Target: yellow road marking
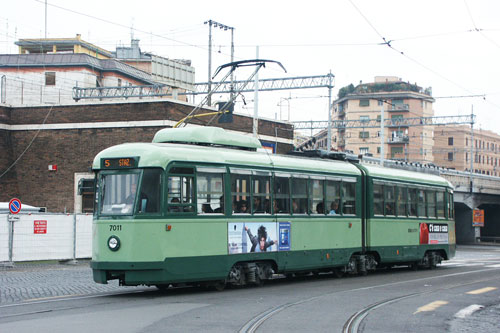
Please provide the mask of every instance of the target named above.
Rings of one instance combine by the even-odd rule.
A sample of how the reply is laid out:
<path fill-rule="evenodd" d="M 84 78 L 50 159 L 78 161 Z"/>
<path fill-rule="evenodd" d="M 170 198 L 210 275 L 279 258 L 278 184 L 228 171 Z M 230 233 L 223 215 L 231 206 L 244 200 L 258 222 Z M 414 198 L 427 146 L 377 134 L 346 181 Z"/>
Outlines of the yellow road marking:
<path fill-rule="evenodd" d="M 498 289 L 495 287 L 486 287 L 484 288 L 483 288 L 467 292 L 466 294 L 476 295 L 479 294 L 484 293 Z"/>
<path fill-rule="evenodd" d="M 444 301 L 435 301 L 428 304 L 418 308 L 416 312 L 412 313 L 415 314 L 416 314 L 420 312 L 424 312 L 433 311 L 441 306 L 448 304 L 450 302 Z"/>

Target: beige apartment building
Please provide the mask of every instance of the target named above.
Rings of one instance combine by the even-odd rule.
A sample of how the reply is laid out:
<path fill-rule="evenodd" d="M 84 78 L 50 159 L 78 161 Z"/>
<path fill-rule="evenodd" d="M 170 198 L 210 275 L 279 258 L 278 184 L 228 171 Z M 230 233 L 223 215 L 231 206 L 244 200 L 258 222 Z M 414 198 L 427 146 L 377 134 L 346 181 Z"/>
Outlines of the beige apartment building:
<path fill-rule="evenodd" d="M 470 155 L 474 156 L 472 163 L 472 168 L 475 173 L 496 176 L 500 176 L 500 135 L 490 131 L 478 129 L 474 129 L 472 138 L 470 126 L 465 125 L 445 126 L 436 127 L 435 132 L 435 147 L 434 152 L 435 164 L 441 166 L 462 171 L 469 171 L 471 167 Z"/>
<path fill-rule="evenodd" d="M 383 139 L 384 155 L 385 159 L 394 159 L 425 163 L 434 163 L 433 147 L 434 143 L 433 126 L 409 126 L 400 119 L 423 117 L 430 117 L 434 115 L 433 105 L 434 99 L 431 95 L 431 88 L 424 89 L 414 84 L 407 83 L 396 77 L 384 77 L 376 77 L 373 83 L 359 84 L 356 88 L 352 85 L 340 89 L 338 99 L 334 101 L 332 119 L 338 121 L 359 121 L 362 127 L 363 122 L 370 124 L 380 124 L 382 106 L 384 110 L 384 119 L 391 119 L 390 125 L 384 128 Z M 332 132 L 332 146 L 335 150 L 376 157 L 380 157 L 381 151 L 381 127 L 335 129 Z"/>

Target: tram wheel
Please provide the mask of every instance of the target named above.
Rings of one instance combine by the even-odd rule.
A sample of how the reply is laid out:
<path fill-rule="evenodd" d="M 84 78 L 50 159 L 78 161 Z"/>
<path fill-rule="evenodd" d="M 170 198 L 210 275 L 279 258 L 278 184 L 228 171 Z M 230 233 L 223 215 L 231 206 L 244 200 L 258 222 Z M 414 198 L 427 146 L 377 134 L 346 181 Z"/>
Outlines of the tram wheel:
<path fill-rule="evenodd" d="M 157 289 L 161 292 L 166 292 L 168 289 L 170 285 L 168 284 L 157 284 L 159 285 L 155 285 Z"/>
<path fill-rule="evenodd" d="M 333 275 L 337 278 L 342 278 L 344 276 L 344 272 L 341 269 L 337 268 L 333 270 Z"/>
<path fill-rule="evenodd" d="M 225 281 L 217 281 L 213 286 L 213 287 L 215 290 L 220 292 L 224 290 L 226 286 L 226 285 Z"/>

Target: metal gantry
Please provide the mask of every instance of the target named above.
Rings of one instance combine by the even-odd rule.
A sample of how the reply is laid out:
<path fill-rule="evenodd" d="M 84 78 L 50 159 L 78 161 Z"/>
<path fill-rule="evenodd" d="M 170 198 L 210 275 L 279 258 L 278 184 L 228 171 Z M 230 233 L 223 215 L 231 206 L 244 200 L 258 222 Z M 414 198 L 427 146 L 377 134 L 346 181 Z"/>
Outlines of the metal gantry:
<path fill-rule="evenodd" d="M 447 116 L 422 117 L 389 119 L 384 119 L 384 125 L 387 127 L 399 127 L 422 126 L 427 126 L 431 125 L 435 126 L 442 125 L 469 124 L 473 124 L 475 120 L 475 115 Z M 380 128 L 380 120 L 373 119 L 367 120 L 361 120 L 331 120 L 331 127 L 337 129 L 364 128 Z M 297 130 L 305 129 L 310 130 L 319 129 L 323 130 L 328 128 L 328 121 L 314 121 L 302 121 L 292 122 Z"/>
<path fill-rule="evenodd" d="M 81 99 L 94 99 L 127 98 L 168 97 L 186 95 L 199 95 L 208 94 L 209 82 L 195 84 L 195 91 L 181 91 L 168 85 L 153 85 L 133 86 L 111 87 L 97 87 L 89 88 L 73 87 L 73 98 L 76 102 Z M 333 89 L 334 85 L 334 75 L 330 73 L 325 75 L 264 79 L 258 80 L 258 91 L 265 91 L 292 90 L 296 89 L 325 88 Z M 234 86 L 231 88 L 231 82 L 221 82 L 217 94 L 230 93 L 235 91 L 242 92 L 255 92 L 255 81 L 251 82 L 243 81 L 233 81 Z"/>
<path fill-rule="evenodd" d="M 173 96 L 174 94 L 172 87 L 167 85 L 145 85 L 141 86 L 131 86 L 109 87 L 101 87 L 87 88 L 73 87 L 73 98 L 76 102 L 81 99 L 101 99 L 122 98 L 126 99 L 136 97 L 140 98 L 151 97 L 166 97 Z"/>
<path fill-rule="evenodd" d="M 284 78 L 262 79 L 258 80 L 258 91 L 264 91 L 288 90 L 310 88 L 333 88 L 333 74 L 330 73 L 325 75 Z M 234 90 L 242 92 L 254 92 L 256 88 L 255 85 L 255 81 L 248 84 L 243 88 L 247 81 L 234 81 Z M 203 94 L 207 94 L 208 90 L 208 83 L 197 83 L 195 85 L 196 91 L 192 92 L 187 92 L 186 94 L 196 95 Z M 230 93 L 231 91 L 230 82 L 226 82 L 222 84 L 217 93 Z"/>

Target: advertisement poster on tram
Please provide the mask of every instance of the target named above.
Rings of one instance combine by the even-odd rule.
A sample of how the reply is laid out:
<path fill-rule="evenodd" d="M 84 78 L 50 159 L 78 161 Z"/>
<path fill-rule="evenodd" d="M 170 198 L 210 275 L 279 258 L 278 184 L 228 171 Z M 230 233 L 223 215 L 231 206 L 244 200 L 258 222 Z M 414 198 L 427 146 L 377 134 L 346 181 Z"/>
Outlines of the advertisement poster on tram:
<path fill-rule="evenodd" d="M 428 223 L 420 223 L 420 244 L 448 244 L 449 239 L 448 234 L 448 224 Z"/>
<path fill-rule="evenodd" d="M 290 250 L 290 229 L 291 227 L 289 222 L 237 222 L 231 223 L 228 223 L 228 250 L 229 254 L 236 254 L 258 252 L 268 252 L 285 251 Z"/>

